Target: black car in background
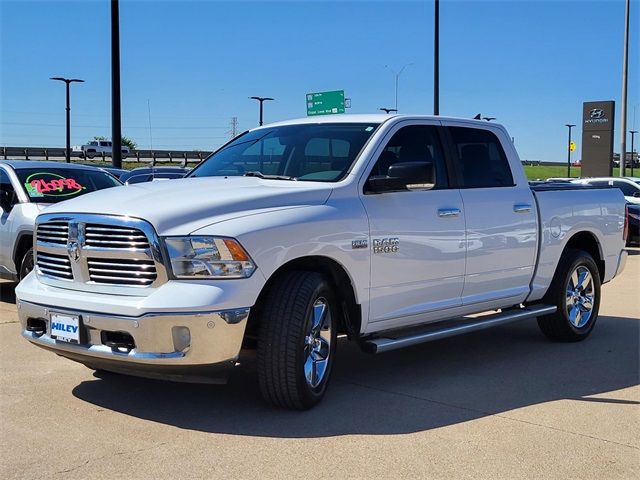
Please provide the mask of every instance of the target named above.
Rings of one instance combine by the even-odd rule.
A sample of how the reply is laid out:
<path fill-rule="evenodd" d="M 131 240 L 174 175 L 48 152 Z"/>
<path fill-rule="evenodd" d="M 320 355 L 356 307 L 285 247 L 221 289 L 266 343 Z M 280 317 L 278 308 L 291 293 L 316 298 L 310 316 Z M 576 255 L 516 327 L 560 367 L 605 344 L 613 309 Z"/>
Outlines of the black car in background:
<path fill-rule="evenodd" d="M 87 163 L 82 165 L 92 166 L 100 169 L 109 173 L 115 177 L 119 179 L 122 175 L 129 172 L 128 170 L 124 169 L 109 167 L 102 166 L 98 164 L 93 164 Z"/>
<path fill-rule="evenodd" d="M 636 247 L 640 247 L 640 204 L 635 204 L 627 203 L 628 215 L 628 223 L 627 246 Z"/>
<path fill-rule="evenodd" d="M 192 169 L 180 167 L 157 167 L 142 167 L 136 168 L 123 174 L 119 177 L 120 181 L 128 185 L 153 181 L 183 178 Z"/>

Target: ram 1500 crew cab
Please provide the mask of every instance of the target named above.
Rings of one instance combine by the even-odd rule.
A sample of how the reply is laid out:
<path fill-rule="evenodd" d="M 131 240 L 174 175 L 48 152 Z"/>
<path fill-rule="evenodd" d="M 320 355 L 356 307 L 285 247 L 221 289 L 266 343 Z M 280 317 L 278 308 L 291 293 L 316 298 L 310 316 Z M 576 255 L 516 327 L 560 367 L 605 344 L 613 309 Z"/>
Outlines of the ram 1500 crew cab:
<path fill-rule="evenodd" d="M 278 123 L 247 131 L 219 149 L 183 179 L 135 185 L 96 193 L 52 207 L 38 217 L 35 241 L 36 269 L 17 286 L 17 302 L 24 337 L 34 344 L 94 368 L 134 375 L 191 381 L 222 381 L 245 349 L 256 349 L 260 388 L 266 400 L 280 407 L 299 409 L 313 407 L 325 394 L 336 353 L 337 335 L 342 334 L 374 353 L 523 319 L 536 318 L 543 334 L 556 341 L 579 341 L 590 335 L 598 316 L 601 286 L 624 268 L 625 205 L 619 190 L 556 184 L 530 186 L 506 129 L 491 123 L 440 117 L 343 115 Z"/>

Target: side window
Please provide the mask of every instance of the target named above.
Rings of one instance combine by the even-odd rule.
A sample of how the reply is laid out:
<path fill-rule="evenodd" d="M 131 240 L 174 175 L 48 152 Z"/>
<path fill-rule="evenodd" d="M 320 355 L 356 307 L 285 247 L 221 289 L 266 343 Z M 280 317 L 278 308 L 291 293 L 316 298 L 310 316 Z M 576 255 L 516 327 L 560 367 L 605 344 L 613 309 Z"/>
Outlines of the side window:
<path fill-rule="evenodd" d="M 453 143 L 457 152 L 462 178 L 462 188 L 481 188 L 514 186 L 513 178 L 506 155 L 498 138 L 491 131 L 482 129 L 462 127 L 449 127 Z"/>
<path fill-rule="evenodd" d="M 390 167 L 396 163 L 413 162 L 428 162 L 433 163 L 435 174 L 435 189 L 447 188 L 448 184 L 446 167 L 436 128 L 435 126 L 423 125 L 412 125 L 400 129 L 392 137 L 379 157 L 371 173 L 372 177 L 377 175 L 386 176 Z"/>
<path fill-rule="evenodd" d="M 0 169 L 0 195 L 2 196 L 3 204 L 6 200 L 7 203 L 12 205 L 16 203 L 17 200 L 14 188 L 8 176 L 8 175 L 4 169 Z"/>

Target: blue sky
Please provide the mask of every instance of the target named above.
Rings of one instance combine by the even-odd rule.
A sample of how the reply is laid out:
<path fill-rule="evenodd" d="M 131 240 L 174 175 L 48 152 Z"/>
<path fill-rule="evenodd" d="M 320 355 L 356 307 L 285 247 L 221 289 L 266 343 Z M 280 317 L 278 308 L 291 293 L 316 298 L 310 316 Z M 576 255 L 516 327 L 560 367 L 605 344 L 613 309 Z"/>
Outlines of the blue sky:
<path fill-rule="evenodd" d="M 241 131 L 257 125 L 257 105 L 246 97 L 257 94 L 277 98 L 265 106 L 265 122 L 304 116 L 306 92 L 343 89 L 352 100 L 351 114 L 375 112 L 379 107 L 394 106 L 394 75 L 384 65 L 397 69 L 410 62 L 400 78 L 399 109 L 402 113 L 432 113 L 433 1 L 341 1 L 236 2 L 210 1 L 120 1 L 123 132 L 145 149 L 150 145 L 147 106 L 150 102 L 154 148 L 211 149 L 229 137 L 231 117 L 237 117 Z M 472 118 L 477 113 L 498 118 L 511 132 L 523 159 L 565 160 L 567 123 L 580 124 L 582 101 L 615 99 L 619 127 L 624 0 L 471 1 L 441 0 L 441 114 Z M 0 1 L 0 145 L 64 146 L 64 87 L 47 79 L 52 76 L 78 77 L 87 83 L 72 85 L 72 144 L 80 144 L 96 135 L 110 136 L 110 12 L 108 0 L 60 1 Z M 633 107 L 639 103 L 639 0 L 632 0 L 629 93 L 629 130 L 633 121 Z M 579 143 L 575 158 L 579 158 L 581 131 L 573 132 Z M 636 107 L 636 127 L 640 126 L 640 106 Z M 616 132 L 615 150 L 619 152 L 620 134 Z"/>

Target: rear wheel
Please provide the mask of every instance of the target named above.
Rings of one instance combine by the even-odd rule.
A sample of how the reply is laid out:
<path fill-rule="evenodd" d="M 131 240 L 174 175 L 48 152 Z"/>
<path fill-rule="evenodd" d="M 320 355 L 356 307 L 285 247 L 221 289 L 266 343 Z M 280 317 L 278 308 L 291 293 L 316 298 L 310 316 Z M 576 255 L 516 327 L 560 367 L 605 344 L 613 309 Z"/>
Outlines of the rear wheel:
<path fill-rule="evenodd" d="M 264 398 L 271 404 L 284 408 L 301 410 L 311 408 L 322 399 L 326 391 L 335 357 L 336 343 L 336 319 L 338 318 L 337 303 L 332 287 L 323 275 L 314 272 L 296 271 L 286 274 L 276 282 L 268 293 L 263 308 L 260 320 L 260 331 L 258 345 L 258 369 L 260 389 Z"/>
<path fill-rule="evenodd" d="M 559 341 L 571 342 L 580 341 L 588 337 L 595 325 L 599 311 L 601 282 L 598 269 L 593 259 L 588 253 L 577 250 L 568 250 L 562 257 L 555 275 L 545 299 L 547 303 L 557 306 L 557 311 L 553 314 L 538 318 L 538 324 L 541 330 L 548 338 Z"/>

